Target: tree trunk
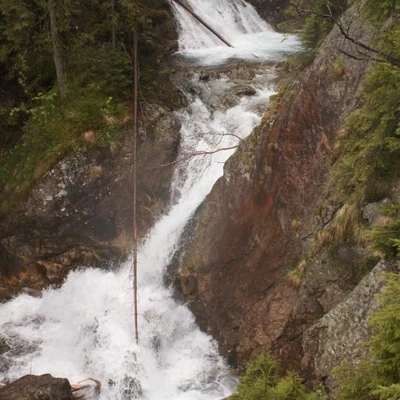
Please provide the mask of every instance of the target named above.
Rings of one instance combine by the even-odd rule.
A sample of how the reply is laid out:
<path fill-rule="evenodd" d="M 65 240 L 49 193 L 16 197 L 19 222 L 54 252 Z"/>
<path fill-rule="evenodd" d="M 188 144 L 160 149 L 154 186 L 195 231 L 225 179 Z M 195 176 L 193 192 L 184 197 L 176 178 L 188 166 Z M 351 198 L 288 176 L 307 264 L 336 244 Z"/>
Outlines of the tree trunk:
<path fill-rule="evenodd" d="M 115 5 L 115 0 L 112 0 L 112 10 L 111 14 L 112 22 L 112 48 L 115 49 L 116 47 L 116 24 Z"/>
<path fill-rule="evenodd" d="M 57 20 L 56 11 L 56 4 L 54 0 L 49 0 L 48 3 L 50 18 L 51 37 L 53 49 L 53 57 L 56 70 L 57 80 L 60 90 L 62 96 L 66 95 L 66 85 L 63 65 L 61 53 L 61 45 L 58 32 Z"/>
<path fill-rule="evenodd" d="M 217 32 L 207 23 L 189 7 L 184 3 L 180 0 L 173 0 L 188 12 L 205 27 L 211 32 L 225 44 L 229 47 L 233 48 L 234 46 L 231 44 L 225 39 Z"/>

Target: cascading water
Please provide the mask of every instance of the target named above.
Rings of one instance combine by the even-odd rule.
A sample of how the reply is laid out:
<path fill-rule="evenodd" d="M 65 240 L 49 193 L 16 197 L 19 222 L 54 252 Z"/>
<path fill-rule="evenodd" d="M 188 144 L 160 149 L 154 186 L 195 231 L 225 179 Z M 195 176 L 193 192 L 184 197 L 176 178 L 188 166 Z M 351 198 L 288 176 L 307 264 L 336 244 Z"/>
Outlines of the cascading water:
<path fill-rule="evenodd" d="M 227 47 L 214 35 L 203 26 L 195 21 L 192 15 L 174 2 L 173 3 L 177 17 L 179 29 L 179 40 L 180 54 L 186 58 L 192 58 L 197 64 L 206 65 L 214 65 L 223 63 L 230 59 L 240 59 L 254 62 L 267 61 L 277 61 L 285 55 L 298 49 L 299 45 L 297 38 L 293 35 L 283 35 L 276 32 L 264 21 L 260 17 L 252 6 L 243 0 L 185 0 L 191 9 L 196 13 L 217 32 L 234 46 L 233 48 Z"/>
<path fill-rule="evenodd" d="M 163 273 L 178 245 L 179 239 L 189 219 L 223 172 L 223 163 L 235 149 L 198 157 L 191 157 L 192 152 L 209 152 L 221 148 L 232 148 L 260 122 L 260 116 L 257 112 L 261 104 L 264 109 L 270 93 L 261 77 L 255 80 L 256 96 L 241 99 L 237 105 L 227 109 L 215 110 L 215 104 L 206 103 L 207 96 L 198 96 L 197 89 L 214 96 L 223 95 L 233 85 L 226 79 L 198 83 L 198 72 L 190 80 L 198 88 L 187 95 L 191 105 L 178 113 L 182 125 L 181 158 L 186 159 L 185 164 L 177 166 L 172 187 L 174 201 L 168 214 L 161 218 L 141 245 L 139 255 L 139 307 L 140 345 L 134 343 L 132 293 L 129 277 L 130 262 L 109 272 L 93 269 L 72 272 L 61 289 L 47 289 L 39 299 L 24 294 L 0 306 L 0 334 L 11 349 L 0 357 L 0 380 L 14 379 L 29 373 L 38 374 L 47 373 L 67 378 L 74 383 L 91 376 L 102 382 L 101 400 L 133 399 L 162 400 L 215 400 L 231 393 L 235 386 L 235 381 L 225 363 L 218 354 L 216 345 L 210 337 L 199 330 L 189 309 L 175 300 L 171 289 L 163 285 Z M 251 7 L 241 0 L 189 0 L 190 5 L 214 25 L 225 29 L 222 33 L 237 43 L 244 39 L 257 42 L 260 34 L 275 35 Z M 221 52 L 227 58 L 233 56 L 230 49 L 215 48 L 215 39 L 181 10 L 175 9 L 180 28 L 180 47 L 186 58 L 198 58 L 200 49 L 210 64 L 221 62 Z M 236 49 L 235 57 L 248 58 L 248 50 Z"/>

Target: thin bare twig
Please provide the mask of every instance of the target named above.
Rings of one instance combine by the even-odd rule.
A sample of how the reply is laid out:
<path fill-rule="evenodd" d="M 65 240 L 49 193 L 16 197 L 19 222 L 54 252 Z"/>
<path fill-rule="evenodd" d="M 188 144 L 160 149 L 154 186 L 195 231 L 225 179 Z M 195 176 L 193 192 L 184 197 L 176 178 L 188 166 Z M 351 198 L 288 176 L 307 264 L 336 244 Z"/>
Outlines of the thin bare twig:
<path fill-rule="evenodd" d="M 193 158 L 198 156 L 202 156 L 211 155 L 219 152 L 226 151 L 234 149 L 238 147 L 238 145 L 227 147 L 226 147 L 208 151 L 196 151 L 189 154 L 188 155 L 181 158 L 165 164 L 161 164 L 154 167 L 155 168 L 163 167 L 167 167 L 173 165 L 183 162 L 187 162 L 191 160 Z"/>
<path fill-rule="evenodd" d="M 139 342 L 138 315 L 138 281 L 137 273 L 138 261 L 137 257 L 138 251 L 138 240 L 137 217 L 137 147 L 138 125 L 138 66 L 137 59 L 138 53 L 137 49 L 138 45 L 137 33 L 134 30 L 134 45 L 133 64 L 134 84 L 133 93 L 134 97 L 133 114 L 133 267 L 134 304 L 135 337 L 137 345 Z"/>
<path fill-rule="evenodd" d="M 329 19 L 337 26 L 340 32 L 344 38 L 358 47 L 363 49 L 368 52 L 372 53 L 376 55 L 380 55 L 380 57 L 371 56 L 364 54 L 361 58 L 344 51 L 340 50 L 343 54 L 353 59 L 360 60 L 369 60 L 384 63 L 388 63 L 397 68 L 400 68 L 400 60 L 383 51 L 373 47 L 351 36 L 350 32 L 351 24 L 349 24 L 345 27 L 340 19 L 340 18 L 335 17 L 331 7 L 331 2 L 327 0 L 326 5 L 328 10 L 328 14 L 322 14 L 315 11 L 314 10 L 304 9 L 300 7 L 300 2 L 295 3 L 290 1 L 288 4 L 295 8 L 299 15 L 314 15 L 318 17 L 318 18 Z"/>

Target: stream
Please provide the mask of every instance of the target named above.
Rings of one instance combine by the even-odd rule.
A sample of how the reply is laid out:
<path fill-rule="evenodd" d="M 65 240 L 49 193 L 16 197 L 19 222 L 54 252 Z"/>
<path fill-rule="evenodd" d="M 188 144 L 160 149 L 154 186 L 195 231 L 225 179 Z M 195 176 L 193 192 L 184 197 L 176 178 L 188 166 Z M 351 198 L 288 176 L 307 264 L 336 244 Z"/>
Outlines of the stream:
<path fill-rule="evenodd" d="M 176 113 L 181 122 L 181 148 L 178 158 L 184 160 L 176 165 L 171 191 L 171 202 L 168 213 L 160 218 L 146 238 L 142 241 L 139 251 L 139 314 L 140 344 L 135 344 L 132 285 L 130 278 L 130 262 L 116 266 L 112 271 L 88 269 L 71 272 L 61 289 L 47 289 L 39 299 L 23 294 L 0 306 L 0 334 L 9 348 L 0 358 L 0 381 L 12 380 L 29 373 L 38 374 L 50 373 L 54 376 L 67 377 L 72 384 L 89 377 L 102 381 L 101 400 L 145 399 L 150 400 L 218 400 L 235 391 L 236 379 L 219 353 L 215 341 L 199 329 L 192 314 L 186 305 L 175 299 L 173 289 L 165 286 L 163 276 L 179 244 L 184 228 L 223 171 L 224 163 L 233 152 L 240 139 L 249 134 L 260 121 L 270 95 L 274 93 L 271 84 L 273 73 L 272 65 L 298 48 L 297 38 L 276 33 L 258 15 L 254 8 L 242 0 L 188 0 L 187 4 L 235 47 L 229 48 L 197 22 L 190 14 L 177 5 L 173 7 L 179 34 L 179 51 L 176 55 L 177 63 L 185 71 L 177 82 L 186 95 L 189 105 Z M 192 157 L 195 152 L 211 153 Z M 248 70 L 247 63 L 254 64 Z M 222 147 L 230 150 L 219 151 Z"/>

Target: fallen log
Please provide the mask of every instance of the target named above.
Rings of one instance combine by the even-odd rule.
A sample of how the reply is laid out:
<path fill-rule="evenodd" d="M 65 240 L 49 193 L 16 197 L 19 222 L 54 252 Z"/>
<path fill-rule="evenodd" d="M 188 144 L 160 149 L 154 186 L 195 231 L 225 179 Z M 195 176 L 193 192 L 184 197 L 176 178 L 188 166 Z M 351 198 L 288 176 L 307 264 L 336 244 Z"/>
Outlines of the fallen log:
<path fill-rule="evenodd" d="M 71 387 L 72 394 L 75 400 L 76 399 L 85 399 L 87 395 L 92 394 L 100 395 L 101 386 L 101 382 L 92 378 L 88 378 L 86 379 L 81 381 L 76 384 L 72 384 Z M 84 382 L 88 382 L 86 383 L 84 385 Z"/>
<path fill-rule="evenodd" d="M 204 26 L 210 31 L 219 39 L 225 44 L 229 47 L 233 48 L 234 46 L 232 45 L 217 32 L 207 23 L 198 15 L 190 8 L 180 0 L 172 0 L 183 8 L 188 12 Z M 223 400 L 225 399 L 220 399 Z"/>

